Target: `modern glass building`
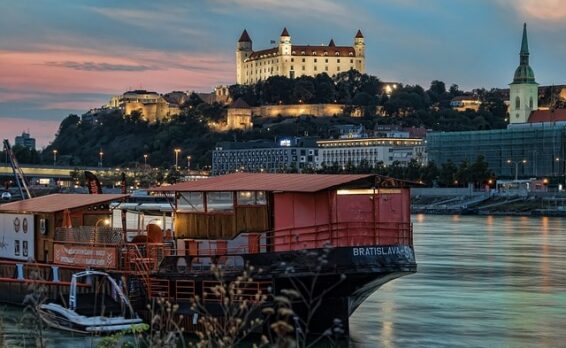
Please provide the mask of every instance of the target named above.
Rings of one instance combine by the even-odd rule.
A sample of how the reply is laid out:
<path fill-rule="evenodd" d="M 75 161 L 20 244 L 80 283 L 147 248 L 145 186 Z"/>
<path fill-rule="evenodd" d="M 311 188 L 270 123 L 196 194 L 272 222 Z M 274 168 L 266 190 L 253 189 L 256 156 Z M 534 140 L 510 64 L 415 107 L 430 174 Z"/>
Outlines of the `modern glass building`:
<path fill-rule="evenodd" d="M 483 155 L 489 164 L 489 168 L 499 177 L 514 178 L 516 168 L 519 178 L 546 177 L 559 177 L 565 175 L 566 145 L 566 123 L 562 122 L 551 123 L 526 123 L 513 125 L 506 129 L 483 131 L 451 132 L 437 132 L 429 133 L 427 137 L 427 148 L 429 161 L 433 161 L 438 165 L 450 160 L 457 165 L 463 161 L 474 162 L 479 155 Z"/>

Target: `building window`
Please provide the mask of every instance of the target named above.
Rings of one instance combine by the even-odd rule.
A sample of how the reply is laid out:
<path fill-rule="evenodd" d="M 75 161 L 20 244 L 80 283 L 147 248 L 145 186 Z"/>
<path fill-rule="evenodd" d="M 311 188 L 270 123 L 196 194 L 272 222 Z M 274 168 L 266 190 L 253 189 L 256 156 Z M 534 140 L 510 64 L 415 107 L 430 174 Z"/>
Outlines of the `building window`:
<path fill-rule="evenodd" d="M 520 109 L 520 98 L 518 95 L 515 100 L 515 107 L 516 109 Z"/>
<path fill-rule="evenodd" d="M 328 63 L 328 59 L 325 59 L 325 63 Z"/>
<path fill-rule="evenodd" d="M 314 71 L 317 71 L 317 66 L 314 66 Z"/>
<path fill-rule="evenodd" d="M 302 62 L 304 63 L 305 62 L 305 58 L 302 58 Z"/>
<path fill-rule="evenodd" d="M 316 63 L 317 62 L 317 58 L 314 58 L 314 62 Z"/>
<path fill-rule="evenodd" d="M 294 58 L 291 58 L 291 62 L 294 62 Z"/>
<path fill-rule="evenodd" d="M 350 59 L 350 63 L 353 64 L 353 59 Z"/>
<path fill-rule="evenodd" d="M 292 66 L 291 65 L 290 70 L 294 70 L 294 66 Z"/>
<path fill-rule="evenodd" d="M 530 109 L 533 109 L 533 99 L 531 95 L 529 103 Z"/>
<path fill-rule="evenodd" d="M 325 71 L 328 71 L 328 66 L 325 66 Z"/>
<path fill-rule="evenodd" d="M 302 69 L 304 72 L 305 70 L 305 66 L 303 64 Z"/>
<path fill-rule="evenodd" d="M 337 59 L 337 63 L 340 63 L 340 59 Z"/>
<path fill-rule="evenodd" d="M 337 70 L 338 71 L 340 71 L 340 67 L 338 65 Z"/>
<path fill-rule="evenodd" d="M 313 51 L 312 54 L 313 56 L 317 55 L 316 51 Z"/>

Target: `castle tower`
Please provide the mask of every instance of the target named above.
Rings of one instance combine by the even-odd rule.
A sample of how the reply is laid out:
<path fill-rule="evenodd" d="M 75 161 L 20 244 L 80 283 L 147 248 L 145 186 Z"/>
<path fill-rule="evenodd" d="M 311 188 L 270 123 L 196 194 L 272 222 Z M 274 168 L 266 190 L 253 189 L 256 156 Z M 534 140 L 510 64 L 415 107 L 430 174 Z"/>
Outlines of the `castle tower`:
<path fill-rule="evenodd" d="M 365 40 L 361 30 L 358 30 L 355 36 L 354 41 L 354 48 L 356 56 L 356 68 L 359 72 L 364 73 L 365 71 Z"/>
<path fill-rule="evenodd" d="M 291 55 L 291 38 L 288 32 L 286 27 L 285 27 L 282 32 L 280 36 L 279 46 L 279 54 L 282 55 Z"/>
<path fill-rule="evenodd" d="M 236 65 L 237 63 L 236 72 L 237 73 L 236 80 L 236 84 L 245 84 L 245 76 L 243 76 L 243 68 L 244 60 L 248 58 L 251 54 L 253 52 L 252 47 L 252 41 L 245 28 L 239 39 L 237 44 L 236 55 Z"/>
<path fill-rule="evenodd" d="M 509 111 L 510 123 L 527 123 L 531 112 L 538 109 L 538 83 L 536 83 L 534 73 L 529 64 L 529 55 L 526 22 L 523 27 L 523 33 L 520 54 L 520 64 L 515 71 L 513 82 L 510 85 L 510 104 Z"/>

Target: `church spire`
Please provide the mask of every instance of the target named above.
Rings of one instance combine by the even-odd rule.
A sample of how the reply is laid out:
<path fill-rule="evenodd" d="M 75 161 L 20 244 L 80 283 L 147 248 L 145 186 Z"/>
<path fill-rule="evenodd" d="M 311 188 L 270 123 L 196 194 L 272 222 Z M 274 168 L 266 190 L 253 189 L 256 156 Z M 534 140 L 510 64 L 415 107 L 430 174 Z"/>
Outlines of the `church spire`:
<path fill-rule="evenodd" d="M 520 55 L 521 61 L 521 65 L 528 65 L 529 63 L 529 53 L 528 44 L 527 31 L 527 27 L 526 23 L 524 23 L 523 30 L 522 41 Z"/>
<path fill-rule="evenodd" d="M 520 64 L 515 72 L 513 83 L 517 84 L 526 83 L 536 83 L 534 73 L 532 69 L 529 64 L 529 52 L 528 45 L 527 30 L 526 23 L 524 23 L 523 30 L 522 40 L 520 54 Z"/>

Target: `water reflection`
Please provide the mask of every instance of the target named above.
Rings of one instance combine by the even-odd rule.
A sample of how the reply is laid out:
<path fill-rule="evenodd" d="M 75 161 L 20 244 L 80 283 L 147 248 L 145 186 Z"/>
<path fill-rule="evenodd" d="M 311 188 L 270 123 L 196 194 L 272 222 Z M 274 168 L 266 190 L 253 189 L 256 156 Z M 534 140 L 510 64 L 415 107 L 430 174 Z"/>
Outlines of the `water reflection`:
<path fill-rule="evenodd" d="M 566 220 L 557 218 L 493 217 L 461 216 L 457 217 L 416 215 L 413 220 L 415 224 L 415 241 L 419 270 L 417 274 L 401 278 L 387 284 L 367 300 L 351 318 L 352 341 L 358 347 L 534 347 L 556 347 L 564 345 L 562 323 L 566 322 L 566 279 L 564 246 L 566 242 Z"/>

